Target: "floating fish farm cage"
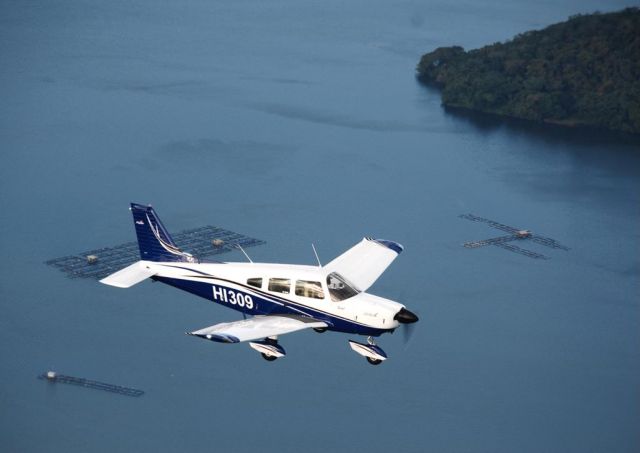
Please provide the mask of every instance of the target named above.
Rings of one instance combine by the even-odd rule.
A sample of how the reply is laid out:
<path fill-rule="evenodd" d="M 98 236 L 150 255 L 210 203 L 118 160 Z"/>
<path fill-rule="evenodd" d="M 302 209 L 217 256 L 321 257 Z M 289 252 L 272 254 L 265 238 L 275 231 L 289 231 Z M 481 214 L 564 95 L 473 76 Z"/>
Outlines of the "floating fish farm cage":
<path fill-rule="evenodd" d="M 45 264 L 55 267 L 67 274 L 68 278 L 82 278 L 101 279 L 141 259 L 137 242 L 130 242 L 119 245 L 91 250 L 74 255 L 64 256 L 46 261 Z M 210 225 L 199 228 L 184 230 L 176 234 L 172 234 L 173 239 L 180 249 L 191 254 L 199 260 L 211 256 L 228 252 L 238 248 L 246 248 L 265 244 L 264 241 Z"/>
<path fill-rule="evenodd" d="M 527 240 L 554 249 L 558 249 L 568 251 L 570 249 L 553 239 L 535 234 L 529 230 L 516 228 L 488 219 L 476 216 L 472 214 L 463 214 L 458 217 L 475 222 L 484 223 L 492 227 L 509 233 L 510 235 L 480 240 L 466 242 L 462 244 L 465 248 L 473 249 L 485 246 L 492 245 L 535 259 L 549 259 L 545 255 L 513 245 L 509 242 Z"/>
<path fill-rule="evenodd" d="M 38 376 L 38 378 L 53 383 L 61 383 L 68 384 L 115 393 L 127 396 L 136 397 L 142 396 L 145 392 L 142 390 L 96 381 L 83 378 L 59 374 L 53 371 L 49 371 Z"/>

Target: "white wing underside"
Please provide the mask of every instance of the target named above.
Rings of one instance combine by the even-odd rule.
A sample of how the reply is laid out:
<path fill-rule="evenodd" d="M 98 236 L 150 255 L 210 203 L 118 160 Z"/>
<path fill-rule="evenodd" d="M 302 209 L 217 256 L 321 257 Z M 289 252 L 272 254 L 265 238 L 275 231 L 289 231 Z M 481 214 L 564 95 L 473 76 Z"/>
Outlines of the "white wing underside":
<path fill-rule="evenodd" d="M 189 333 L 189 334 L 215 341 L 233 343 L 249 341 L 281 335 L 309 328 L 327 328 L 327 323 L 308 318 L 294 318 L 281 316 L 269 315 L 264 316 L 260 315 L 249 319 L 226 323 L 218 324 Z"/>
<path fill-rule="evenodd" d="M 361 291 L 365 291 L 371 286 L 402 251 L 403 247 L 396 242 L 379 239 L 364 238 L 362 241 L 323 267 L 328 273 L 336 272 L 345 278 L 358 289 Z"/>

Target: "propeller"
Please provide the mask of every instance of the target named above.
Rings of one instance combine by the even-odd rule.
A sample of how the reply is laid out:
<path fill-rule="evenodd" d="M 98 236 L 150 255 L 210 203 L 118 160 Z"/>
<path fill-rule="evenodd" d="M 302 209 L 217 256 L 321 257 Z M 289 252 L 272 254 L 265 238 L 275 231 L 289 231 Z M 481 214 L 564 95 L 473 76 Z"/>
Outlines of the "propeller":
<path fill-rule="evenodd" d="M 408 345 L 412 338 L 415 331 L 415 324 L 403 324 L 402 328 L 403 334 L 403 339 L 405 346 L 409 346 Z"/>
<path fill-rule="evenodd" d="M 409 343 L 414 331 L 414 325 L 419 319 L 417 315 L 410 311 L 405 308 L 403 308 L 394 316 L 394 320 L 396 320 L 402 325 L 403 329 L 403 337 L 405 345 Z"/>

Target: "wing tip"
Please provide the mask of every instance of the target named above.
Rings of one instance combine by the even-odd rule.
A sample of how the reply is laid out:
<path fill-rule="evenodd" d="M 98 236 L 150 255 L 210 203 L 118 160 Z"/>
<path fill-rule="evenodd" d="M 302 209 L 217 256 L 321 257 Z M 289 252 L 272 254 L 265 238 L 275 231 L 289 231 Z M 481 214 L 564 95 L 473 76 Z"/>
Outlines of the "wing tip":
<path fill-rule="evenodd" d="M 222 333 L 218 334 L 210 333 L 186 332 L 187 335 L 194 336 L 204 339 L 216 342 L 223 343 L 239 343 L 240 341 L 238 338 L 232 335 Z"/>
<path fill-rule="evenodd" d="M 367 238 L 367 239 L 392 250 L 399 254 L 404 250 L 404 248 L 400 243 L 393 241 L 382 239 Z"/>

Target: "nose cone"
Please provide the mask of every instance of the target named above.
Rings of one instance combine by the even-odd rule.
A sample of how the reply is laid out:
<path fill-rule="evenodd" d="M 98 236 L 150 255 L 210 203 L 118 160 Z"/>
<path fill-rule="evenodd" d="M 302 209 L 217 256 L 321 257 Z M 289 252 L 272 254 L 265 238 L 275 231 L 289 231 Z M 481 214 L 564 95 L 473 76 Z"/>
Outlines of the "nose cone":
<path fill-rule="evenodd" d="M 407 308 L 403 308 L 394 316 L 394 320 L 396 320 L 400 323 L 404 324 L 408 324 L 417 322 L 419 319 L 414 313 L 406 309 Z"/>

